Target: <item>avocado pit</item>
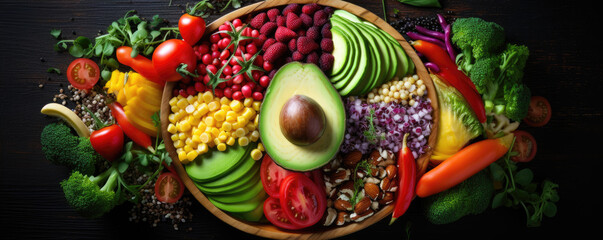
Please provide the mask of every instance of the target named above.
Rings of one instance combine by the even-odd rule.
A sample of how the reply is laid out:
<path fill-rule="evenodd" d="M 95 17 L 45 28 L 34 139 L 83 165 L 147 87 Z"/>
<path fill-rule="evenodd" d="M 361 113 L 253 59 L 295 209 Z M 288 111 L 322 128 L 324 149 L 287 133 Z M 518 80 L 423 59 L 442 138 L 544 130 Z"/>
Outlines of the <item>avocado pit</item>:
<path fill-rule="evenodd" d="M 298 145 L 308 145 L 314 143 L 323 135 L 325 128 L 325 115 L 323 110 L 318 103 L 311 98 L 304 95 L 293 95 L 283 106 L 280 113 L 279 121 L 281 130 L 286 139 L 292 143 Z"/>

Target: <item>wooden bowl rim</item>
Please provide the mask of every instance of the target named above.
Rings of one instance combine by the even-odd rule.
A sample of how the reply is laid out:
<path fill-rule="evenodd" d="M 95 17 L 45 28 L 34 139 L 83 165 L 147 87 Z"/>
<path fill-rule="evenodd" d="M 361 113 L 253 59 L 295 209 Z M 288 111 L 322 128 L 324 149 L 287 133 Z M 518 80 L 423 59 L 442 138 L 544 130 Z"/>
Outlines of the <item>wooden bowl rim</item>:
<path fill-rule="evenodd" d="M 169 101 L 172 97 L 172 91 L 176 83 L 171 81 L 165 85 L 162 96 L 161 111 L 161 121 L 162 135 L 167 151 L 172 159 L 176 170 L 182 179 L 184 184 L 191 193 L 205 208 L 219 219 L 236 228 L 247 233 L 262 237 L 277 239 L 320 239 L 341 237 L 363 229 L 381 220 L 392 213 L 393 204 L 386 206 L 369 218 L 359 223 L 349 223 L 340 227 L 334 226 L 326 227 L 316 226 L 296 231 L 291 231 L 278 228 L 270 224 L 256 223 L 239 220 L 214 206 L 195 185 L 178 159 L 176 151 L 167 128 L 169 122 L 168 117 L 171 110 Z M 354 4 L 338 0 L 275 0 L 260 2 L 243 7 L 221 17 L 206 26 L 206 34 L 213 32 L 225 21 L 231 21 L 241 16 L 245 16 L 251 13 L 292 3 L 304 4 L 313 3 L 345 10 L 359 17 L 371 22 L 394 37 L 402 46 L 405 51 L 411 58 L 416 67 L 416 74 L 423 79 L 428 91 L 428 95 L 433 109 L 431 134 L 428 139 L 429 150 L 417 160 L 420 174 L 424 173 L 435 143 L 439 118 L 437 95 L 430 75 L 420 59 L 411 46 L 400 33 L 379 17 L 368 10 Z"/>

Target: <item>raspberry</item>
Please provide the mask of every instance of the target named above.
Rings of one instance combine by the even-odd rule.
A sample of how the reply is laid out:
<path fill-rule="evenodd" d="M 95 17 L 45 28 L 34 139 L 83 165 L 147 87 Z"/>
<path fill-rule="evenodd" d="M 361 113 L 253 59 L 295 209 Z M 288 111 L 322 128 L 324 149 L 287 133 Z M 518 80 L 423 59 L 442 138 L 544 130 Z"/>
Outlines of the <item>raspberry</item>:
<path fill-rule="evenodd" d="M 323 72 L 325 72 L 331 69 L 333 65 L 334 60 L 334 56 L 332 54 L 328 53 L 322 53 L 319 60 L 319 66 Z"/>
<path fill-rule="evenodd" d="M 267 11 L 267 15 L 270 21 L 272 22 L 276 22 L 276 19 L 279 14 L 280 16 L 280 11 L 281 10 L 275 8 L 271 9 Z"/>
<path fill-rule="evenodd" d="M 303 23 L 305 27 L 309 27 L 313 25 L 313 19 L 310 15 L 303 13 L 299 16 Z"/>
<path fill-rule="evenodd" d="M 263 56 L 264 60 L 269 62 L 271 63 L 275 63 L 285 55 L 288 51 L 288 47 L 283 43 L 279 42 L 275 42 L 275 43 L 269 46 L 266 50 Z"/>
<path fill-rule="evenodd" d="M 303 22 L 295 13 L 291 12 L 287 14 L 286 19 L 286 27 L 294 31 L 300 28 L 303 24 Z"/>
<path fill-rule="evenodd" d="M 276 24 L 279 26 L 286 26 L 286 17 L 280 15 L 276 17 Z"/>
<path fill-rule="evenodd" d="M 295 32 L 288 28 L 279 26 L 276 30 L 275 34 L 275 38 L 277 41 L 285 43 L 292 39 L 297 37 L 297 35 Z"/>
<path fill-rule="evenodd" d="M 325 24 L 329 21 L 329 14 L 323 10 L 319 10 L 314 14 L 313 19 L 314 26 L 321 26 Z"/>
<path fill-rule="evenodd" d="M 267 48 L 274 44 L 276 42 L 278 42 L 273 38 L 268 38 L 264 43 L 262 47 L 262 50 L 265 51 L 267 50 Z"/>
<path fill-rule="evenodd" d="M 330 28 L 331 30 L 331 25 L 330 23 L 326 23 L 325 26 L 324 24 L 321 30 L 321 34 L 323 38 L 332 38 L 332 34 Z"/>
<path fill-rule="evenodd" d="M 278 27 L 276 23 L 272 22 L 266 22 L 260 29 L 260 34 L 262 34 L 266 36 L 271 36 L 277 28 Z"/>
<path fill-rule="evenodd" d="M 288 15 L 288 13 L 292 12 L 298 14 L 299 14 L 301 10 L 301 6 L 298 4 L 297 4 L 293 3 L 295 4 L 290 4 L 285 7 L 282 12 L 283 17 Z"/>
<path fill-rule="evenodd" d="M 318 65 L 319 65 L 319 60 L 320 56 L 315 52 L 313 52 L 311 53 L 306 56 L 306 62 L 308 63 L 312 63 Z"/>
<path fill-rule="evenodd" d="M 258 14 L 250 21 L 250 26 L 256 29 L 261 29 L 262 26 L 267 22 L 268 18 L 266 13 L 264 12 L 262 12 Z"/>
<path fill-rule="evenodd" d="M 294 38 L 295 39 L 291 39 L 288 44 L 288 47 L 291 52 L 292 52 L 296 51 L 297 47 L 296 43 L 296 39 Z"/>
<path fill-rule="evenodd" d="M 253 39 L 253 43 L 257 46 L 262 46 L 267 39 L 266 35 L 262 34 L 260 34 L 257 39 Z"/>
<path fill-rule="evenodd" d="M 304 54 L 308 54 L 313 51 L 319 48 L 318 44 L 315 41 L 308 37 L 299 37 L 297 40 L 297 49 L 300 53 Z"/>
<path fill-rule="evenodd" d="M 293 61 L 302 61 L 305 57 L 304 55 L 297 51 L 295 51 L 292 53 L 292 57 Z"/>
<path fill-rule="evenodd" d="M 333 51 L 333 43 L 332 39 L 327 38 L 323 38 L 320 43 L 320 46 L 323 51 L 329 53 Z"/>
<path fill-rule="evenodd" d="M 310 38 L 315 41 L 319 41 L 321 37 L 320 30 L 320 28 L 316 26 L 313 26 L 309 28 L 308 27 L 308 31 L 307 29 L 305 37 L 306 36 Z"/>
<path fill-rule="evenodd" d="M 308 15 L 312 15 L 317 11 L 321 9 L 321 8 L 318 4 L 314 3 L 310 3 L 312 4 L 306 4 L 302 7 L 301 11 L 306 14 Z"/>

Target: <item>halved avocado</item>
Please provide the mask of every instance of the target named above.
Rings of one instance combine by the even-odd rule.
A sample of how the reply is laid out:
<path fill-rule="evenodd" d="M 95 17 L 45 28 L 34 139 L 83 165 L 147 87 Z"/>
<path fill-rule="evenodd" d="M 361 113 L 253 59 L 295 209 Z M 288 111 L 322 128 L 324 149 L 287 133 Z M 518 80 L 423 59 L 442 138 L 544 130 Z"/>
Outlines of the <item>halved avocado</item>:
<path fill-rule="evenodd" d="M 219 178 L 225 175 L 235 168 L 238 165 L 248 156 L 252 148 L 252 144 L 243 147 L 238 144 L 236 144 L 223 151 L 211 150 L 204 154 L 198 156 L 192 163 L 185 165 L 186 173 L 194 180 L 198 182 L 208 182 Z"/>
<path fill-rule="evenodd" d="M 280 68 L 273 78 L 265 93 L 264 101 L 261 106 L 259 118 L 259 129 L 261 139 L 267 154 L 279 165 L 287 169 L 298 171 L 306 171 L 319 168 L 335 157 L 344 138 L 346 119 L 345 109 L 341 97 L 331 84 L 329 80 L 317 65 L 311 64 L 305 64 L 298 62 L 291 62 Z M 313 100 L 324 113 L 324 128 L 321 136 L 312 143 L 302 145 L 293 143 L 283 132 L 281 124 L 281 113 L 284 105 L 295 97 L 293 96 L 304 96 Z M 299 116 L 299 120 L 304 120 L 305 116 Z M 313 126 L 301 126 L 294 126 L 302 128 Z"/>

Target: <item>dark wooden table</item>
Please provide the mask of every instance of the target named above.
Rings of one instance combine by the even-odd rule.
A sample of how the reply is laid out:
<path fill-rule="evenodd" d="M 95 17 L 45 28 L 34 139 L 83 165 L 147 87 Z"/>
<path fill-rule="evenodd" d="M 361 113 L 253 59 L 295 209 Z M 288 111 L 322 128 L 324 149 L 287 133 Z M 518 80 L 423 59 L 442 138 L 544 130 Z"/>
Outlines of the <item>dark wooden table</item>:
<path fill-rule="evenodd" d="M 482 238 L 489 239 L 516 237 L 523 239 L 585 236 L 598 227 L 600 199 L 596 196 L 600 191 L 601 139 L 603 135 L 601 97 L 603 90 L 601 82 L 601 48 L 599 10 L 591 3 L 580 1 L 451 1 L 441 0 L 443 9 L 413 7 L 387 0 L 387 8 L 390 18 L 396 8 L 401 16 L 433 16 L 437 13 L 450 12 L 459 17 L 475 16 L 499 23 L 505 28 L 509 40 L 527 45 L 532 52 L 526 68 L 525 80 L 534 94 L 547 97 L 552 104 L 553 116 L 549 124 L 541 128 L 524 128 L 533 134 L 538 142 L 537 158 L 526 166 L 532 169 L 538 179 L 548 178 L 559 184 L 560 201 L 556 218 L 544 220 L 540 228 L 526 228 L 523 210 L 502 209 L 490 210 L 478 216 L 467 217 L 453 224 L 438 226 L 427 223 L 416 208 L 411 208 L 406 217 L 389 226 L 386 219 L 345 239 L 370 239 L 376 236 L 394 239 L 416 239 Z M 50 66 L 65 70 L 72 57 L 65 53 L 58 53 L 53 50 L 54 39 L 48 33 L 53 28 L 62 29 L 66 39 L 78 35 L 92 37 L 130 9 L 136 9 L 141 16 L 150 17 L 157 14 L 175 24 L 187 1 L 169 0 L 137 1 L 58 1 L 1 1 L 0 8 L 0 154 L 0 226 L 2 239 L 63 238 L 75 239 L 86 238 L 118 239 L 122 238 L 253 239 L 253 236 L 240 231 L 222 222 L 197 203 L 190 208 L 195 217 L 176 232 L 169 223 L 156 227 L 128 222 L 127 207 L 118 208 L 99 220 L 88 220 L 80 217 L 68 207 L 58 183 L 68 175 L 67 171 L 51 164 L 42 157 L 39 136 L 44 125 L 51 121 L 40 114 L 40 110 L 67 82 L 64 76 L 45 72 Z M 382 17 L 381 1 L 353 0 L 355 4 L 362 6 Z M 405 230 L 406 222 L 411 222 L 409 231 Z M 208 22 L 217 19 L 216 15 L 209 17 Z"/>

